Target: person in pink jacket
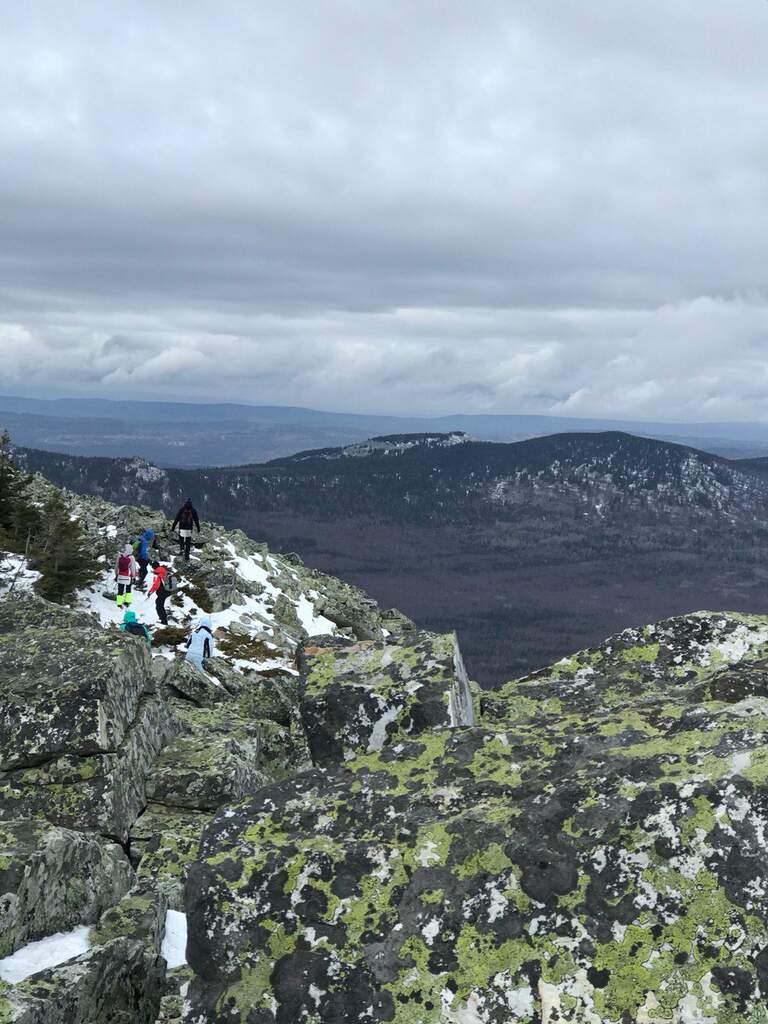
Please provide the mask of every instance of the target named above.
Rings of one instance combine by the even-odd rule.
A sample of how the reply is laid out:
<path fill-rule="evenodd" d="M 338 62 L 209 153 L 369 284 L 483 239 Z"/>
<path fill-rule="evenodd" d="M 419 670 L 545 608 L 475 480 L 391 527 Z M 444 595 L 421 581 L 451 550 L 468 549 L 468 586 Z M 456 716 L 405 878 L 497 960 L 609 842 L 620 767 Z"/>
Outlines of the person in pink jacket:
<path fill-rule="evenodd" d="M 117 556 L 114 568 L 117 587 L 116 603 L 118 608 L 130 605 L 132 600 L 132 589 L 133 583 L 138 573 L 138 565 L 134 556 L 131 544 L 125 546 L 121 554 Z"/>

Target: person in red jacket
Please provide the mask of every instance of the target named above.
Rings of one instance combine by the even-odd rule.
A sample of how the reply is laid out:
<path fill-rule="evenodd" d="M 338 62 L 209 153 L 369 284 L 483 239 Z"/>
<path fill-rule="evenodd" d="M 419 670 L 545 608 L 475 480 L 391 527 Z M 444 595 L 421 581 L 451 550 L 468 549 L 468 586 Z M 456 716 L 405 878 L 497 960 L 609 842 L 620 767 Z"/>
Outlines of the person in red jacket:
<path fill-rule="evenodd" d="M 165 608 L 165 602 L 172 592 L 170 576 L 170 570 L 162 566 L 157 560 L 152 563 L 153 580 L 147 595 L 147 600 L 152 594 L 156 595 L 155 605 L 158 617 L 160 621 L 164 626 L 168 626 L 168 620 Z"/>

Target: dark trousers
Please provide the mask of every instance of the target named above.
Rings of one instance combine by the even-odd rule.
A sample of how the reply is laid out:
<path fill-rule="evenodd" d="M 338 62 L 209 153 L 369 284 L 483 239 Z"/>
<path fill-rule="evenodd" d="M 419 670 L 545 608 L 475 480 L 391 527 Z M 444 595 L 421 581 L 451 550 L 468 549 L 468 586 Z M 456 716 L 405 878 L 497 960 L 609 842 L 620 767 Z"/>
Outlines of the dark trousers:
<path fill-rule="evenodd" d="M 137 556 L 137 561 L 139 566 L 138 583 L 139 586 L 143 586 L 145 582 L 148 570 L 149 559 L 143 558 Z"/>
<path fill-rule="evenodd" d="M 190 531 L 190 536 L 184 537 L 179 533 L 179 544 L 180 554 L 183 554 L 185 560 L 189 561 L 192 540 Z"/>
<path fill-rule="evenodd" d="M 167 627 L 168 624 L 167 614 L 165 608 L 165 602 L 168 596 L 168 592 L 161 587 L 157 592 L 155 605 L 158 617 L 161 623 Z"/>

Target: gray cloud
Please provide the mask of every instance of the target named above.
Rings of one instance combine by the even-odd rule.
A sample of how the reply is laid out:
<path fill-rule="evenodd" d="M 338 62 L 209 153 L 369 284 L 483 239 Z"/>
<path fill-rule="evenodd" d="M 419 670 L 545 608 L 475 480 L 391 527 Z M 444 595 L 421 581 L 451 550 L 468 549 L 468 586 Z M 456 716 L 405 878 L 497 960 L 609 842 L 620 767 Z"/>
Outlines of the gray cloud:
<path fill-rule="evenodd" d="M 225 0 L 214 9 L 180 2 L 63 5 L 43 0 L 33 11 L 9 7 L 0 39 L 0 219 L 0 335 L 3 389 L 245 400 L 399 412 L 532 411 L 679 418 L 765 417 L 768 235 L 765 229 L 768 141 L 764 126 L 764 61 L 768 3 L 649 0 L 618 5 L 484 0 L 474 5 L 441 2 L 349 4 L 339 0 L 271 5 Z"/>

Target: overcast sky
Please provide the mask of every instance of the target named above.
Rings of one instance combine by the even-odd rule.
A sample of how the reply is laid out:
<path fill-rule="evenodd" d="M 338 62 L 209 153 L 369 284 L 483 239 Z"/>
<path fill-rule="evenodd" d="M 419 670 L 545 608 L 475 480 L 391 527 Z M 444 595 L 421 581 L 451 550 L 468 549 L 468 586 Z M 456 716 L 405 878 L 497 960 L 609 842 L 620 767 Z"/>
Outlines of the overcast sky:
<path fill-rule="evenodd" d="M 215 5 L 172 0 L 98 2 L 5 4 L 0 44 L 0 384 L 5 393 L 228 400 L 377 412 L 525 412 L 681 419 L 768 419 L 768 2 L 764 0 L 385 0 L 220 0 Z"/>

